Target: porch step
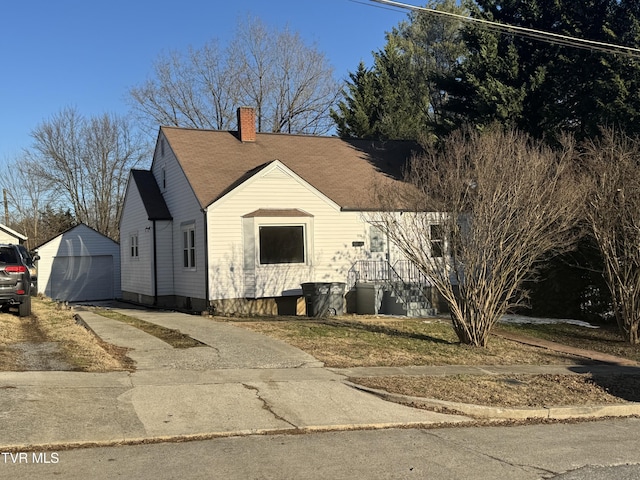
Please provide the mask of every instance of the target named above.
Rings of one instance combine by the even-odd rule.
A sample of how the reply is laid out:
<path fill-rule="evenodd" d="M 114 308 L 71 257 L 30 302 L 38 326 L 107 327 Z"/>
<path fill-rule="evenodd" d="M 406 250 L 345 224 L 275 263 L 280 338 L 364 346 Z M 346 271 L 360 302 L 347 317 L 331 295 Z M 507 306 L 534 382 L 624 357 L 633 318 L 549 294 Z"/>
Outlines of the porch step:
<path fill-rule="evenodd" d="M 388 261 L 371 261 L 364 260 L 355 262 L 349 271 L 348 278 L 348 284 L 357 291 L 356 299 L 358 313 L 377 313 L 415 317 L 427 317 L 437 315 L 437 310 L 431 305 L 431 290 L 433 286 L 427 275 L 422 274 L 417 266 L 408 261 L 400 261 L 392 266 Z"/>
<path fill-rule="evenodd" d="M 433 308 L 422 308 L 418 309 L 411 309 L 407 310 L 406 316 L 412 318 L 416 318 L 433 317 L 437 315 L 437 310 Z"/>
<path fill-rule="evenodd" d="M 424 287 L 415 285 L 409 285 L 402 283 L 395 283 L 384 286 L 384 290 L 395 303 L 395 307 L 390 309 L 399 312 L 408 317 L 415 318 L 435 316 L 437 311 L 431 304 L 427 298 L 424 291 Z"/>

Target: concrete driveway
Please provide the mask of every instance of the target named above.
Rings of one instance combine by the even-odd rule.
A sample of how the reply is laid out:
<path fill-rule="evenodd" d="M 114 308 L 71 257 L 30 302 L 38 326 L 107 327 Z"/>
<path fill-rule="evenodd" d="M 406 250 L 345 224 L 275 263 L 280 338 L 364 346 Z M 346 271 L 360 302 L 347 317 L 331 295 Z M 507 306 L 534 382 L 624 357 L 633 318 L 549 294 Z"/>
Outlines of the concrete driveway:
<path fill-rule="evenodd" d="M 166 343 L 131 326 L 85 311 L 77 312 L 81 320 L 103 340 L 130 349 L 129 356 L 138 364 L 135 372 L 88 373 L 68 372 L 0 372 L 0 411 L 3 427 L 0 431 L 0 448 L 21 448 L 25 445 L 140 442 L 152 439 L 192 438 L 288 431 L 300 432 L 464 422 L 470 418 L 415 409 L 382 400 L 376 396 L 352 388 L 345 383 L 345 376 L 327 369 L 313 357 L 287 344 L 241 328 L 202 317 L 175 312 L 147 310 L 135 308 L 117 308 L 120 312 L 153 323 L 178 330 L 202 342 L 204 346 L 176 350 Z"/>

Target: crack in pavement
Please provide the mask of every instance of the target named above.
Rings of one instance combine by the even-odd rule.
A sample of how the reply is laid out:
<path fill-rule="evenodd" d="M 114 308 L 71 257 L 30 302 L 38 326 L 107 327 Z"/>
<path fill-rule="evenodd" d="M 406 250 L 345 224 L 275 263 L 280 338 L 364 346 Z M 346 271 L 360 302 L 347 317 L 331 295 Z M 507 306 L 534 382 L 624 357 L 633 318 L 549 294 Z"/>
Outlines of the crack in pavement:
<path fill-rule="evenodd" d="M 220 357 L 220 350 L 219 348 L 212 345 L 208 344 L 205 343 L 206 346 L 214 350 L 215 354 L 219 357 Z M 197 340 L 196 338 L 195 340 Z"/>
<path fill-rule="evenodd" d="M 444 437 L 433 431 L 423 431 L 424 435 L 429 435 L 437 438 L 443 442 L 447 442 L 476 455 L 481 456 L 515 468 L 518 468 L 538 474 L 545 475 L 558 475 L 558 472 L 537 466 L 528 464 L 517 463 L 470 447 L 463 442 L 456 441 L 449 438 Z M 544 479 L 549 477 L 540 477 Z"/>
<path fill-rule="evenodd" d="M 301 363 L 294 366 L 293 368 L 322 368 L 324 367 L 324 363 L 317 360 L 316 361 L 310 360 L 312 361 L 305 361 Z"/>
<path fill-rule="evenodd" d="M 248 384 L 242 383 L 243 387 L 249 390 L 254 391 L 256 396 L 263 404 L 262 408 L 272 414 L 276 419 L 281 421 L 291 426 L 296 429 L 299 429 L 299 427 L 278 414 L 274 411 L 272 407 L 260 394 L 260 390 L 256 387 Z"/>

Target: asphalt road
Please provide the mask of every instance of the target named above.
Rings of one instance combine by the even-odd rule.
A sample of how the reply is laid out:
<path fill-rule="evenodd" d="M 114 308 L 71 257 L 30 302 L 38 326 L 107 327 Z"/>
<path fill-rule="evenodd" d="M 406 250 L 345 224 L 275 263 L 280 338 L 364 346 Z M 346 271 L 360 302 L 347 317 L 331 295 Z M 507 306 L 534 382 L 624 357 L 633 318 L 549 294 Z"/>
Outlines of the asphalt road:
<path fill-rule="evenodd" d="M 272 435 L 225 438 L 179 443 L 93 448 L 47 452 L 16 452 L 11 455 L 0 451 L 0 478 L 25 479 L 113 479 L 117 478 L 158 479 L 430 479 L 446 480 L 505 479 L 510 480 L 552 478 L 566 480 L 640 479 L 640 419 L 628 418 L 571 424 L 418 429 L 369 430 L 298 435 Z"/>

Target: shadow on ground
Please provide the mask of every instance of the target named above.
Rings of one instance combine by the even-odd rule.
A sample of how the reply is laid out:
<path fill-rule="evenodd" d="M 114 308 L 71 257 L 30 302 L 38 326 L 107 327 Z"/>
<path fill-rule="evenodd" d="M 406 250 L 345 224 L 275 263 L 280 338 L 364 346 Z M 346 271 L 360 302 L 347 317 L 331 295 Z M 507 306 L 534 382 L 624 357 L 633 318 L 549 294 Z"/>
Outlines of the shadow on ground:
<path fill-rule="evenodd" d="M 600 372 L 595 368 L 591 372 L 588 366 L 582 366 L 570 367 L 570 370 L 583 374 L 586 373 L 591 375 L 591 381 L 598 386 L 602 388 L 612 395 L 626 401 L 633 402 L 640 402 L 640 367 L 626 366 L 618 366 L 616 374 L 604 374 Z"/>

